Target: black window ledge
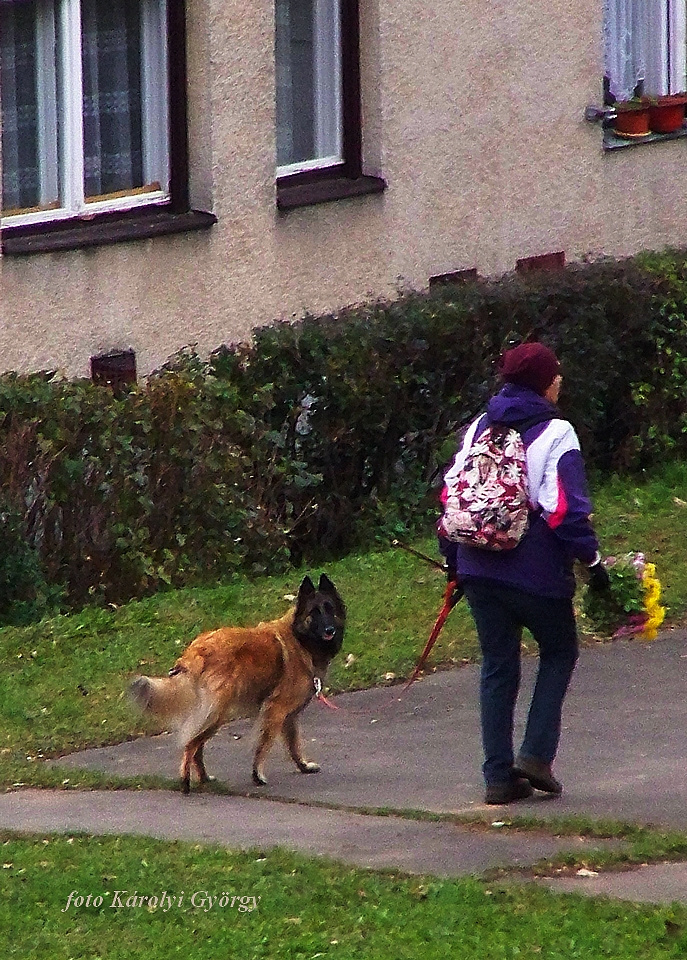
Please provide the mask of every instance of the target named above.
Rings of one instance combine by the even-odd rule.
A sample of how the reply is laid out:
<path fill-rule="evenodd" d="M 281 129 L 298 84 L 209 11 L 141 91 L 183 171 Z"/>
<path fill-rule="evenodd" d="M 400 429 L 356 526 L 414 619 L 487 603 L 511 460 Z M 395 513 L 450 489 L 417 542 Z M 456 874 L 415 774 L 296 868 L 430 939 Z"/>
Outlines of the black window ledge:
<path fill-rule="evenodd" d="M 367 195 L 381 193 L 386 189 L 386 183 L 383 178 L 372 176 L 362 176 L 354 179 L 339 177 L 334 177 L 295 184 L 277 184 L 277 206 L 280 211 L 284 211 L 306 206 Z"/>
<path fill-rule="evenodd" d="M 96 217 L 92 220 L 71 220 L 58 224 L 43 224 L 32 227 L 5 228 L 2 232 L 2 254 L 6 256 L 25 255 L 73 250 L 82 248 L 134 241 L 210 228 L 218 221 L 211 212 L 191 211 L 180 213 L 157 209 L 153 212 L 149 211 L 111 217 Z"/>

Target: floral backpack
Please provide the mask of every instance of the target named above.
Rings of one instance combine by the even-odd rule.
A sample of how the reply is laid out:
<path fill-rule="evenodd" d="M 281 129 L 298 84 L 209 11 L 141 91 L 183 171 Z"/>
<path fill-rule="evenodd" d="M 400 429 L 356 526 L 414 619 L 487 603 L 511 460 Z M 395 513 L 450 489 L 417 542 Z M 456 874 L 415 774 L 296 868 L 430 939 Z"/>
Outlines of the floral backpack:
<path fill-rule="evenodd" d="M 520 424 L 516 428 L 496 423 L 488 425 L 471 445 L 460 473 L 447 490 L 443 515 L 439 527 L 440 533 L 453 541 L 492 551 L 502 551 L 512 549 L 518 545 L 528 529 L 530 508 L 528 489 L 526 452 L 521 433 L 529 427 L 545 420 L 538 416 Z M 551 419 L 550 413 L 545 419 Z"/>

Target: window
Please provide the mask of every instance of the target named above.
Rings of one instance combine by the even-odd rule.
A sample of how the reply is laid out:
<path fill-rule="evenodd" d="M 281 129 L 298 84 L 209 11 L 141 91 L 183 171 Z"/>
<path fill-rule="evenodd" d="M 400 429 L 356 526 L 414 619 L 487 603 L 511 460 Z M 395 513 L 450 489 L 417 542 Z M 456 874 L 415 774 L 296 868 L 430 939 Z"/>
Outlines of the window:
<path fill-rule="evenodd" d="M 687 90 L 687 50 L 685 0 L 604 0 L 604 37 L 605 81 L 610 102 L 632 99 L 635 94 L 658 95 L 681 92 Z"/>
<path fill-rule="evenodd" d="M 275 0 L 276 96 L 276 154 L 278 186 L 278 204 L 281 209 L 382 190 L 386 184 L 380 178 L 362 175 L 358 0 Z"/>
<path fill-rule="evenodd" d="M 28 222 L 121 208 L 144 202 L 166 201 L 169 197 L 169 154 L 166 49 L 166 14 L 164 0 L 1 0 L 0 5 L 0 38 L 2 111 L 3 217 L 12 222 Z"/>
<path fill-rule="evenodd" d="M 209 227 L 217 221 L 213 214 L 189 210 L 186 110 L 185 21 L 184 0 L 0 0 L 0 116 L 2 131 L 2 202 L 0 208 L 3 254 L 29 254 L 144 238 Z"/>
<path fill-rule="evenodd" d="M 337 0 L 276 0 L 277 137 L 277 161 L 279 174 L 287 174 L 313 168 L 342 164 L 342 125 L 341 26 Z"/>

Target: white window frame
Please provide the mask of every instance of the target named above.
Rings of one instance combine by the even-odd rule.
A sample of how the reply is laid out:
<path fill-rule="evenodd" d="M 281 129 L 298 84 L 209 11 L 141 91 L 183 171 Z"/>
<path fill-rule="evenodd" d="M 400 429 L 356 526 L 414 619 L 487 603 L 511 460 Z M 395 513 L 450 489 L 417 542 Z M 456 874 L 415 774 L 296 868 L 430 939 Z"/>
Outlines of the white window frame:
<path fill-rule="evenodd" d="M 340 0 L 313 0 L 314 74 L 314 149 L 317 156 L 311 159 L 277 166 L 277 178 L 343 165 L 343 99 L 341 13 Z M 332 144 L 333 152 L 324 154 L 325 146 Z"/>
<path fill-rule="evenodd" d="M 167 0 L 141 4 L 143 136 L 143 156 L 144 180 L 149 180 L 145 171 L 165 171 L 161 189 L 91 201 L 84 196 L 83 89 L 81 43 L 81 0 L 53 0 L 37 0 L 37 50 L 39 102 L 39 138 L 42 144 L 40 162 L 41 195 L 58 196 L 58 181 L 62 190 L 59 206 L 4 216 L 0 206 L 0 223 L 5 227 L 32 225 L 133 209 L 154 204 L 167 204 L 170 199 L 170 151 L 168 85 Z M 59 155 L 57 144 L 57 116 L 61 109 L 62 122 Z M 56 69 L 63 78 L 63 103 L 58 102 L 61 93 L 57 89 Z M 55 22 L 59 22 L 62 43 L 56 48 Z M 48 69 L 54 61 L 56 70 Z"/>

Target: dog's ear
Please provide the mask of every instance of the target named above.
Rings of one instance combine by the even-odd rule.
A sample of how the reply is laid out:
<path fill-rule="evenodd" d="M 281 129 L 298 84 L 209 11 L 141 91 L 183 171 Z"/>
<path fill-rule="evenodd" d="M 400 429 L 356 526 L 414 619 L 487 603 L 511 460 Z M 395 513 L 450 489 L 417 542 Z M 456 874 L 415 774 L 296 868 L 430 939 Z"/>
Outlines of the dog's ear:
<path fill-rule="evenodd" d="M 337 615 L 343 619 L 346 617 L 346 606 L 333 582 L 323 573 L 320 577 L 318 588 L 319 592 L 326 594 L 332 597 L 336 606 Z"/>
<path fill-rule="evenodd" d="M 310 577 L 306 575 L 302 581 L 299 588 L 298 597 L 299 602 L 314 594 L 316 591 L 313 583 Z"/>
<path fill-rule="evenodd" d="M 319 580 L 318 591 L 333 594 L 337 593 L 336 589 L 332 581 L 328 578 L 326 574 L 322 573 Z"/>

